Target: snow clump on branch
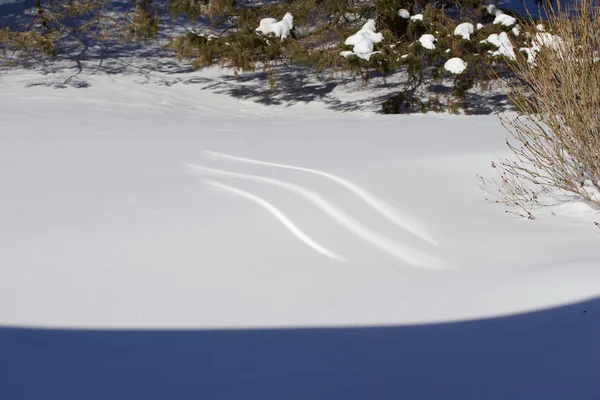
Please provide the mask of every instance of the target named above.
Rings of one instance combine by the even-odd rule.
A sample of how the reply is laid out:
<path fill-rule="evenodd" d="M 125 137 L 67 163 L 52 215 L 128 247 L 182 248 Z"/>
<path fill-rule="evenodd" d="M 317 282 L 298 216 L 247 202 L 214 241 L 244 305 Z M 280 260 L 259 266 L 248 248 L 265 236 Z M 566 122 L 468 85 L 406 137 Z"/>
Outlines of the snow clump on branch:
<path fill-rule="evenodd" d="M 379 53 L 373 51 L 375 43 L 379 43 L 383 40 L 383 36 L 381 33 L 375 32 L 376 28 L 374 19 L 369 19 L 357 33 L 348 37 L 344 43 L 349 46 L 353 46 L 353 51 L 344 51 L 339 54 L 345 57 L 353 55 L 368 61 L 371 55 Z"/>
<path fill-rule="evenodd" d="M 276 36 L 281 38 L 282 40 L 288 37 L 290 33 L 293 28 L 293 18 L 292 14 L 288 12 L 284 16 L 281 21 L 277 21 L 276 19 L 272 18 L 265 18 L 260 21 L 259 26 L 255 31 L 259 32 L 265 35 L 272 33 Z"/>

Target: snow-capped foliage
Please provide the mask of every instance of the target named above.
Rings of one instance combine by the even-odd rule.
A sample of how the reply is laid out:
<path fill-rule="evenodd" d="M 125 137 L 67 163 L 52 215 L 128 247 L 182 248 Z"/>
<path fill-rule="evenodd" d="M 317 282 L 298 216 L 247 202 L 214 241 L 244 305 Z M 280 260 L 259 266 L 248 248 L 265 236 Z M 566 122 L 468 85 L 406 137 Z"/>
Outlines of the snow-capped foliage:
<path fill-rule="evenodd" d="M 402 17 L 400 18 L 409 19 L 410 17 L 410 12 L 408 10 L 404 9 L 400 9 L 398 12 L 398 16 Z"/>
<path fill-rule="evenodd" d="M 478 30 L 485 28 L 483 27 L 485 26 L 481 23 L 477 23 L 476 28 Z"/>
<path fill-rule="evenodd" d="M 352 55 L 355 55 L 360 58 L 367 60 L 369 60 L 370 56 L 380 52 L 373 52 L 374 44 L 383 41 L 383 36 L 381 33 L 375 32 L 376 28 L 374 19 L 369 19 L 358 32 L 346 39 L 345 44 L 353 47 L 353 51 L 344 51 L 339 54 L 345 57 Z"/>
<path fill-rule="evenodd" d="M 417 14 L 410 17 L 410 19 L 414 21 L 423 21 L 423 15 L 421 14 Z"/>
<path fill-rule="evenodd" d="M 490 34 L 486 40 L 480 41 L 483 43 L 488 43 L 494 45 L 499 49 L 495 52 L 492 52 L 492 55 L 500 55 L 505 56 L 512 60 L 513 60 L 517 57 L 514 52 L 514 48 L 506 32 L 502 32 L 499 34 Z"/>
<path fill-rule="evenodd" d="M 564 45 L 563 39 L 557 35 L 552 34 L 547 32 L 540 32 L 536 34 L 532 44 L 535 49 L 539 51 L 542 46 L 547 46 L 557 50 L 561 49 Z"/>
<path fill-rule="evenodd" d="M 491 4 L 487 6 L 487 10 L 490 15 L 495 16 L 495 21 L 494 19 L 493 24 L 501 24 L 505 26 L 511 26 L 516 23 L 516 19 L 513 17 L 505 14 L 502 10 L 498 9 L 495 5 Z"/>
<path fill-rule="evenodd" d="M 463 39 L 470 40 L 470 34 L 471 36 L 474 32 L 474 27 L 472 23 L 466 22 L 458 25 L 457 26 L 454 31 L 454 35 L 459 36 L 461 36 Z"/>
<path fill-rule="evenodd" d="M 491 4 L 486 7 L 489 14 L 495 16 L 496 16 L 500 15 L 505 14 L 493 4 Z"/>
<path fill-rule="evenodd" d="M 506 14 L 499 14 L 501 15 L 497 15 L 493 22 L 493 24 L 501 24 L 508 27 L 514 25 L 516 22 L 516 18 L 513 17 Z"/>
<path fill-rule="evenodd" d="M 549 47 L 556 51 L 560 52 L 564 50 L 565 46 L 564 40 L 560 37 L 547 32 L 541 31 L 537 33 L 532 41 L 530 48 L 520 48 L 520 50 L 526 53 L 528 58 L 528 63 L 534 64 L 537 53 L 541 50 L 543 46 Z M 539 24 L 538 29 L 539 31 Z"/>
<path fill-rule="evenodd" d="M 420 44 L 426 49 L 431 50 L 435 49 L 435 44 L 434 44 L 437 40 L 433 35 L 429 34 L 423 34 L 419 39 Z"/>
<path fill-rule="evenodd" d="M 543 24 L 538 24 L 537 26 L 536 24 L 536 29 L 541 32 L 545 31 L 545 28 Z"/>
<path fill-rule="evenodd" d="M 535 61 L 536 51 L 530 48 L 524 47 L 522 48 L 519 49 L 519 50 L 526 53 L 527 57 L 527 62 L 531 64 L 534 64 Z"/>
<path fill-rule="evenodd" d="M 488 43 L 496 46 L 497 47 L 501 46 L 500 45 L 499 35 L 497 34 L 490 34 L 487 39 L 480 41 L 480 43 Z"/>
<path fill-rule="evenodd" d="M 454 74 L 460 74 L 465 71 L 467 67 L 467 63 L 459 57 L 455 57 L 450 59 L 444 64 L 444 69 Z"/>
<path fill-rule="evenodd" d="M 515 36 L 519 36 L 520 32 L 521 32 L 521 28 L 520 25 L 516 25 L 512 28 L 512 32 Z"/>
<path fill-rule="evenodd" d="M 272 18 L 265 18 L 260 21 L 259 26 L 255 31 L 262 33 L 266 35 L 272 33 L 276 36 L 284 39 L 289 36 L 290 33 L 293 28 L 293 16 L 290 12 L 286 13 L 281 21 L 277 21 L 276 19 Z"/>

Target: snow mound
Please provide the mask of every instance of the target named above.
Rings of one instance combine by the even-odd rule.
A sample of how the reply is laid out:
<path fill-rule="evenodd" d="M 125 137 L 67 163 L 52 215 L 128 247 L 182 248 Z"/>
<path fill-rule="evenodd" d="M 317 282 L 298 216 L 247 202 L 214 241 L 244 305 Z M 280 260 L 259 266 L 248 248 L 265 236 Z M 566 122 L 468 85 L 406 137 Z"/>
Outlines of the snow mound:
<path fill-rule="evenodd" d="M 435 49 L 435 45 L 434 42 L 438 40 L 432 35 L 430 34 L 423 34 L 419 39 L 420 44 L 425 48 L 429 50 L 431 50 Z"/>
<path fill-rule="evenodd" d="M 454 31 L 454 35 L 459 36 L 461 36 L 463 39 L 470 40 L 470 34 L 471 36 L 474 32 L 474 26 L 472 23 L 466 22 L 464 23 L 458 24 Z"/>
<path fill-rule="evenodd" d="M 400 9 L 398 12 L 398 16 L 402 17 L 400 18 L 409 19 L 410 17 L 410 12 L 408 10 L 404 9 Z"/>
<path fill-rule="evenodd" d="M 477 23 L 476 28 L 478 30 L 479 30 L 484 28 L 484 25 L 480 23 Z"/>
<path fill-rule="evenodd" d="M 272 33 L 276 36 L 284 39 L 289 36 L 290 33 L 293 28 L 293 18 L 292 14 L 288 12 L 284 16 L 281 21 L 277 21 L 276 19 L 272 18 L 265 18 L 260 21 L 259 26 L 255 31 L 259 32 L 265 35 L 271 34 Z"/>
<path fill-rule="evenodd" d="M 348 37 L 344 43 L 346 45 L 353 46 L 353 51 L 343 51 L 339 54 L 345 57 L 353 55 L 366 60 L 369 60 L 371 55 L 378 53 L 373 51 L 375 43 L 380 43 L 383 39 L 383 34 L 376 32 L 375 20 L 369 19 L 357 33 Z"/>
<path fill-rule="evenodd" d="M 446 70 L 454 74 L 460 74 L 465 71 L 467 67 L 467 63 L 465 63 L 462 59 L 458 57 L 456 57 L 449 59 L 444 65 L 445 70 Z"/>
<path fill-rule="evenodd" d="M 411 20 L 415 21 L 419 20 L 417 21 L 423 21 L 423 15 L 421 14 L 417 14 L 415 15 L 410 17 Z"/>

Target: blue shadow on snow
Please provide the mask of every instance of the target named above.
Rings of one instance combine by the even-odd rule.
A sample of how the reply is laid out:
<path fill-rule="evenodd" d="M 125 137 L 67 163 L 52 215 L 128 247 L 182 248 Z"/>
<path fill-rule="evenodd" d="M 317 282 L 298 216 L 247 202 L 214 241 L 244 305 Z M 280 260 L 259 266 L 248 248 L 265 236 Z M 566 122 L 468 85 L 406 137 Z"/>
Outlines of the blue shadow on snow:
<path fill-rule="evenodd" d="M 56 399 L 64 400 L 121 399 L 262 399 L 384 399 L 531 400 L 600 400 L 600 298 L 583 303 L 513 316 L 462 322 L 390 327 L 227 330 L 73 330 L 0 327 L 0 400 Z"/>

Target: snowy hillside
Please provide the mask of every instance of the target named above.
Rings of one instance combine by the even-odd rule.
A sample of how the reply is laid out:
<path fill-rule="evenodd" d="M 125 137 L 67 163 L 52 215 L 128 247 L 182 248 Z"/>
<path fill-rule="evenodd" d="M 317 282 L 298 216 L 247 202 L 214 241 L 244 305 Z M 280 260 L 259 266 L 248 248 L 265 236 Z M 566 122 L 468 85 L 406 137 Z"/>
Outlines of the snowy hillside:
<path fill-rule="evenodd" d="M 593 223 L 597 212 L 581 201 L 557 202 L 538 210 L 541 218 L 530 222 L 505 213 L 503 207 L 487 202 L 475 175 L 492 176 L 490 161 L 506 153 L 505 133 L 495 115 L 463 116 L 436 115 L 380 116 L 366 106 L 342 113 L 335 107 L 365 95 L 330 87 L 327 94 L 268 104 L 248 92 L 248 82 L 231 83 L 217 70 L 191 74 L 154 72 L 150 80 L 139 74 L 78 75 L 61 87 L 55 75 L 29 71 L 10 72 L 0 79 L 0 399 L 82 398 L 273 399 L 596 399 L 600 394 L 597 367 L 600 363 L 600 233 Z"/>

